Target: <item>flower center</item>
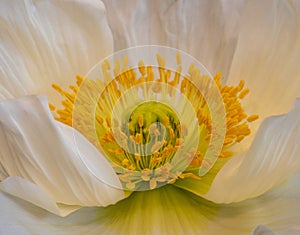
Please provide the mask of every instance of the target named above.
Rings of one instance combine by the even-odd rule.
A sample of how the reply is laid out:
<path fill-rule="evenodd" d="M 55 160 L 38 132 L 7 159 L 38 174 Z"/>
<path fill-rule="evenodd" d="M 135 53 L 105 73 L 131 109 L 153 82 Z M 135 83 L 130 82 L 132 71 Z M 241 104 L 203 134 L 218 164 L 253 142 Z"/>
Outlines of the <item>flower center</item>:
<path fill-rule="evenodd" d="M 233 155 L 231 148 L 234 144 L 241 142 L 251 132 L 247 124 L 257 119 L 257 115 L 248 116 L 243 109 L 240 101 L 250 91 L 244 88 L 244 80 L 236 86 L 223 86 L 220 80 L 221 74 L 217 74 L 213 80 L 204 75 L 191 64 L 187 74 L 181 75 L 182 68 L 180 56 L 177 53 L 177 68 L 173 71 L 166 68 L 164 58 L 157 56 L 158 67 L 149 66 L 140 61 L 136 69 L 129 67 L 126 56 L 121 69 L 120 62 L 116 61 L 113 71 L 109 62 L 105 60 L 102 65 L 102 79 L 94 80 L 77 76 L 77 86 L 70 86 L 71 92 L 66 91 L 56 84 L 52 86 L 66 98 L 63 102 L 64 109 L 55 111 L 58 115 L 55 119 L 77 129 L 97 147 L 111 163 L 126 190 L 142 190 L 151 189 L 188 178 L 199 182 L 206 176 L 200 177 L 197 172 L 202 169 L 210 169 L 215 161 L 219 161 L 213 174 L 207 177 L 213 178 L 223 165 L 222 158 L 227 159 Z M 215 91 L 211 90 L 213 85 L 217 87 Z M 50 104 L 50 108 L 54 111 L 55 107 Z M 220 97 L 218 103 L 213 99 Z M 224 138 L 218 139 L 224 133 Z M 212 157 L 206 157 L 213 152 Z M 225 127 L 221 126 L 223 120 Z"/>
<path fill-rule="evenodd" d="M 176 113 L 170 107 L 165 104 L 154 101 L 139 104 L 133 111 L 129 110 L 129 114 L 125 113 L 120 126 L 117 120 L 114 121 L 116 125 L 113 129 L 117 141 L 129 153 L 134 154 L 134 158 L 126 158 L 125 162 L 126 162 L 132 165 L 134 169 L 142 170 L 145 169 L 153 169 L 157 168 L 166 162 L 171 157 L 175 147 L 178 147 L 180 142 L 181 131 L 179 119 Z M 125 142 L 123 141 L 125 137 Z"/>

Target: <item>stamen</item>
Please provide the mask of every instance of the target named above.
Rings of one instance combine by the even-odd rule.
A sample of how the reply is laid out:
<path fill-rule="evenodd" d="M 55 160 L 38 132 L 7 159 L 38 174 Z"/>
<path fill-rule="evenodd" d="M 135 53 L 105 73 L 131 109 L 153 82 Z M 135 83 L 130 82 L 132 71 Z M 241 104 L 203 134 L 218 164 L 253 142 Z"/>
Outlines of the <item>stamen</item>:
<path fill-rule="evenodd" d="M 164 181 L 173 183 L 178 179 L 190 178 L 201 181 L 201 177 L 190 172 L 179 172 L 175 174 L 169 171 L 175 152 L 187 145 L 188 127 L 189 123 L 182 123 L 174 110 L 167 105 L 159 102 L 148 102 L 142 103 L 133 110 L 129 105 L 127 110 L 120 114 L 121 120 L 112 120 L 112 114 L 117 102 L 126 92 L 130 94 L 129 98 L 124 98 L 122 107 L 126 107 L 131 99 L 138 99 L 139 96 L 137 90 L 141 89 L 144 97 L 170 96 L 175 98 L 175 91 L 179 92 L 187 98 L 193 107 L 197 116 L 197 122 L 200 130 L 199 143 L 198 149 L 191 149 L 182 155 L 187 159 L 191 159 L 190 167 L 199 167 L 203 164 L 207 164 L 203 158 L 208 148 L 212 133 L 212 118 L 207 102 L 197 86 L 199 86 L 208 92 L 210 85 L 207 81 L 201 78 L 200 70 L 191 64 L 186 75 L 181 75 L 182 68 L 180 54 L 176 53 L 176 59 L 178 66 L 175 72 L 165 68 L 166 62 L 162 56 L 157 55 L 159 77 L 155 80 L 155 72 L 151 66 L 146 65 L 139 60 L 137 70 L 128 67 L 128 58 L 124 57 L 122 69 L 119 60 L 116 59 L 113 70 L 107 59 L 102 63 L 103 81 L 87 79 L 80 76 L 76 76 L 76 85 L 70 86 L 70 92 L 63 90 L 57 83 L 51 86 L 65 98 L 62 102 L 63 109 L 56 110 L 54 104 L 49 104 L 50 109 L 58 115 L 55 119 L 70 126 L 73 124 L 73 116 L 75 98 L 84 82 L 89 91 L 83 99 L 86 104 L 92 103 L 91 99 L 93 92 L 97 92 L 103 88 L 96 105 L 95 122 L 98 141 L 86 136 L 95 146 L 101 149 L 118 173 L 120 166 L 126 170 L 119 174 L 120 179 L 128 189 L 134 189 L 142 182 L 147 182 L 151 190 Z M 230 158 L 233 154 L 230 149 L 250 134 L 249 123 L 259 119 L 258 115 L 247 116 L 241 104 L 241 100 L 249 93 L 249 89 L 244 88 L 246 82 L 242 79 L 236 87 L 221 84 L 222 73 L 217 73 L 214 80 L 222 97 L 226 113 L 226 135 L 219 158 Z M 94 127 L 85 123 L 84 118 L 87 112 L 84 107 L 79 107 L 82 112 L 82 124 L 88 134 Z M 139 178 L 130 179 L 131 170 L 137 170 L 141 172 Z M 109 72 L 111 68 L 115 77 L 113 79 Z M 182 100 L 181 104 L 184 108 L 186 103 Z"/>

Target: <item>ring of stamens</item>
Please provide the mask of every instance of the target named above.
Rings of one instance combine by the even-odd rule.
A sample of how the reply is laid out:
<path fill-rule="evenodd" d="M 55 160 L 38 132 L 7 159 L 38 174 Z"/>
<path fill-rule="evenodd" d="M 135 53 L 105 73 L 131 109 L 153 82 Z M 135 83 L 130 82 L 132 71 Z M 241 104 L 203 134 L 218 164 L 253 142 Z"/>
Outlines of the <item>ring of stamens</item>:
<path fill-rule="evenodd" d="M 210 139 L 212 135 L 212 120 L 210 110 L 204 96 L 193 83 L 193 76 L 200 76 L 192 64 L 188 74 L 181 77 L 181 69 L 180 58 L 175 72 L 165 68 L 163 58 L 158 56 L 159 67 L 157 69 L 160 76 L 156 77 L 152 66 L 147 66 L 139 62 L 138 71 L 126 66 L 126 58 L 124 67 L 120 70 L 120 63 L 116 61 L 114 69 L 116 77 L 112 80 L 107 71 L 112 67 L 106 60 L 102 66 L 104 81 L 98 80 L 92 80 L 78 76 L 76 86 L 70 86 L 71 92 L 66 91 L 54 83 L 53 88 L 66 98 L 62 103 L 65 109 L 57 110 L 57 120 L 71 126 L 73 125 L 73 113 L 76 96 L 83 82 L 88 85 L 88 91 L 84 100 L 88 102 L 91 93 L 103 90 L 96 102 L 95 123 L 97 134 L 97 140 L 86 136 L 111 162 L 125 189 L 136 190 L 142 184 L 149 185 L 150 190 L 165 183 L 173 183 L 178 179 L 191 178 L 197 180 L 202 180 L 199 176 L 189 171 L 179 172 L 171 171 L 173 155 L 185 144 L 185 137 L 187 133 L 187 123 L 181 123 L 175 111 L 167 105 L 160 102 L 151 101 L 142 103 L 133 109 L 129 107 L 122 117 L 123 122 L 112 118 L 114 108 L 122 94 L 136 86 L 142 88 L 145 96 L 149 95 L 150 88 L 146 83 L 151 83 L 151 93 L 160 94 L 171 96 L 175 95 L 172 88 L 176 89 L 189 100 L 195 111 L 198 125 L 200 129 L 198 148 L 189 148 L 181 155 L 188 160 L 189 167 L 196 168 L 204 164 L 204 156 L 208 148 Z M 258 119 L 257 115 L 248 116 L 244 111 L 240 101 L 249 93 L 249 89 L 245 89 L 243 80 L 236 86 L 224 86 L 221 82 L 221 76 L 219 72 L 214 79 L 221 95 L 226 112 L 226 134 L 219 158 L 230 158 L 233 154 L 230 148 L 250 134 L 248 123 Z M 81 119 L 84 133 L 89 133 L 94 127 L 84 124 L 86 114 L 83 106 Z M 55 107 L 50 104 L 50 108 L 54 111 Z M 140 172 L 133 176 L 132 171 Z M 171 88 L 165 89 L 164 84 Z M 143 148 L 142 144 L 148 146 Z"/>

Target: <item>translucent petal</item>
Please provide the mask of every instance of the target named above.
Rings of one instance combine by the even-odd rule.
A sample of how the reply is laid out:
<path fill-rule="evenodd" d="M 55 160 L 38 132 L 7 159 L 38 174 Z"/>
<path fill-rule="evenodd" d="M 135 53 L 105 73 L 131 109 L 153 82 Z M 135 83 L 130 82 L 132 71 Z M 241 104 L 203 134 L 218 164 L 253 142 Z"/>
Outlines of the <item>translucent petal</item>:
<path fill-rule="evenodd" d="M 151 1 L 135 0 L 126 1 L 110 0 L 105 0 L 104 2 L 107 8 L 108 16 L 108 21 L 113 33 L 114 39 L 114 45 L 116 49 L 123 49 L 132 46 L 150 44 L 170 46 L 186 51 L 199 60 L 205 65 L 212 74 L 221 71 L 227 77 L 237 42 L 239 29 L 239 21 L 244 4 L 243 1 L 205 1 L 191 0 L 187 2 L 183 0 L 173 1 L 163 1 L 155 0 Z"/>
<path fill-rule="evenodd" d="M 300 2 L 296 0 L 286 1 L 275 0 L 267 1 L 249 1 L 240 20 L 240 31 L 238 41 L 231 68 L 229 74 L 228 83 L 235 84 L 241 79 L 246 80 L 246 86 L 251 90 L 250 94 L 245 101 L 245 110 L 250 113 L 259 113 L 261 122 L 265 118 L 271 115 L 276 115 L 288 112 L 291 107 L 295 97 L 299 96 L 300 82 L 299 78 L 300 74 L 299 66 L 300 56 L 300 29 L 299 25 L 300 21 Z M 260 121 L 253 123 L 254 131 L 259 126 Z"/>
<path fill-rule="evenodd" d="M 85 74 L 95 64 L 113 51 L 113 45 L 111 32 L 106 21 L 105 8 L 101 1 L 92 0 L 86 1 L 34 1 L 26 0 L 22 1 L 14 0 L 5 0 L 0 2 L 0 19 L 1 23 L 0 46 L 0 62 L 1 66 L 0 73 L 0 100 L 3 93 L 6 97 L 19 97 L 28 94 L 32 94 L 41 93 L 53 96 L 52 102 L 56 94 L 51 88 L 51 83 L 56 82 L 62 85 L 69 85 L 71 79 L 74 79 L 76 74 Z"/>
<path fill-rule="evenodd" d="M 222 203 L 226 203 L 243 200 L 260 195 L 276 185 L 284 181 L 291 175 L 300 169 L 300 146 L 299 142 L 300 138 L 300 99 L 297 99 L 292 110 L 288 114 L 284 115 L 271 117 L 265 120 L 260 127 L 249 150 L 240 156 L 237 156 L 228 161 L 218 174 L 215 179 L 209 192 L 205 197 L 216 202 Z"/>
<path fill-rule="evenodd" d="M 146 3 L 144 1 L 134 0 L 124 2 L 103 0 L 108 10 L 108 21 L 114 36 L 114 44 L 116 49 L 123 49 L 129 46 L 148 44 L 155 44 L 171 46 L 185 51 L 194 56 L 204 64 L 212 74 L 221 71 L 224 76 L 224 80 L 231 84 L 236 84 L 242 79 L 246 80 L 246 86 L 250 88 L 251 92 L 245 103 L 248 113 L 259 114 L 262 120 L 271 115 L 275 115 L 287 112 L 291 106 L 293 101 L 299 94 L 300 85 L 298 63 L 300 59 L 299 27 L 300 19 L 300 3 L 296 0 L 287 1 L 275 0 L 262 2 L 258 0 L 250 1 L 189 1 L 150 1 Z M 261 121 L 256 121 L 252 127 L 255 132 Z"/>
<path fill-rule="evenodd" d="M 133 193 L 130 197 L 119 202 L 115 205 L 104 208 L 83 208 L 67 217 L 63 218 L 51 215 L 20 200 L 1 194 L 0 199 L 1 205 L 4 205 L 0 213 L 0 228 L 12 231 L 17 228 L 21 231 L 31 231 L 31 234 L 39 234 L 42 230 L 44 234 L 83 234 L 87 233 L 90 235 L 104 234 L 115 235 L 157 234 L 162 235 L 168 234 L 211 235 L 221 234 L 228 235 L 250 235 L 259 224 L 263 224 L 282 235 L 284 231 L 296 228 L 299 220 L 300 212 L 300 191 L 296 192 L 291 197 L 289 193 L 281 193 L 277 190 L 276 194 L 270 194 L 254 199 L 249 200 L 245 202 L 228 205 L 217 205 L 198 197 L 193 194 L 181 189 L 169 185 L 156 190 L 139 192 Z"/>
<path fill-rule="evenodd" d="M 19 176 L 37 185 L 29 187 L 39 187 L 50 195 L 55 202 L 69 205 L 86 206 L 106 206 L 114 203 L 124 198 L 124 194 L 121 189 L 121 185 L 117 176 L 108 162 L 98 151 L 95 147 L 91 144 L 80 134 L 70 127 L 54 121 L 49 109 L 45 96 L 30 96 L 15 100 L 6 100 L 0 104 L 0 165 L 1 175 L 8 176 Z M 92 156 L 100 161 L 94 164 L 100 169 L 97 175 L 93 175 L 90 171 L 84 164 L 81 158 Z M 18 189 L 12 187 L 6 187 L 6 192 L 11 192 L 15 196 Z M 26 191 L 21 189 L 17 192 L 19 197 L 27 197 Z"/>

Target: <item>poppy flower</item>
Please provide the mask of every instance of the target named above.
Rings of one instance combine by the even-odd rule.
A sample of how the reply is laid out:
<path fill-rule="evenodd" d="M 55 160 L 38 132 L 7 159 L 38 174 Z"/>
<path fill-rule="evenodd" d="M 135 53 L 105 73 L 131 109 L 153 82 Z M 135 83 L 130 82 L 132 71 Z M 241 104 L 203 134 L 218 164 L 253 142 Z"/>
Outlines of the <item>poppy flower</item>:
<path fill-rule="evenodd" d="M 274 1 L 260 3 L 253 1 L 236 3 L 167 1 L 163 2 L 135 2 L 125 3 L 118 1 L 105 2 L 106 11 L 102 2 L 41 1 L 37 2 L 2 1 L 1 12 L 0 135 L 1 142 L 0 159 L 1 194 L 0 233 L 5 234 L 250 234 L 272 234 L 265 225 L 279 234 L 299 232 L 300 206 L 299 168 L 300 106 L 297 98 L 299 85 L 297 63 L 300 53 L 297 23 L 299 6 L 295 3 Z M 158 57 L 158 66 L 156 70 L 144 62 L 137 62 L 135 69 L 125 66 L 126 58 L 121 67 L 113 60 L 103 59 L 115 50 L 141 44 L 160 44 L 179 48 L 202 60 L 209 70 L 216 75 L 214 80 L 208 79 L 204 66 L 184 66 L 189 57 L 183 52 L 175 56 L 173 48 L 168 50 L 172 58 Z M 216 129 L 224 138 L 215 163 L 205 165 L 206 155 L 214 148 L 209 148 Z M 100 75 L 97 65 L 84 77 L 77 77 L 77 85 L 71 86 L 71 93 L 62 88 L 74 83 L 70 80 L 77 74 L 86 74 L 90 68 L 101 60 L 102 81 L 93 78 Z M 88 111 L 83 110 L 83 104 L 92 95 L 99 95 Z M 166 66 L 177 56 L 176 67 L 169 70 Z M 166 47 L 146 47 L 150 54 L 157 48 L 162 52 Z M 153 97 L 145 102 L 135 104 L 140 97 Z M 92 125 L 81 124 L 80 120 L 89 121 L 92 113 Z M 209 104 L 211 98 L 222 99 L 215 105 Z M 60 108 L 61 97 L 57 96 L 57 91 L 65 96 Z M 216 85 L 216 93 L 207 88 Z M 139 47 L 124 52 L 140 51 Z M 235 122 L 230 122 L 229 117 L 236 117 Z M 221 127 L 224 120 L 226 130 L 214 126 Z M 152 68 L 156 79 L 151 80 Z M 221 114 L 216 121 L 214 114 Z M 222 77 L 217 71 L 223 71 Z"/>

